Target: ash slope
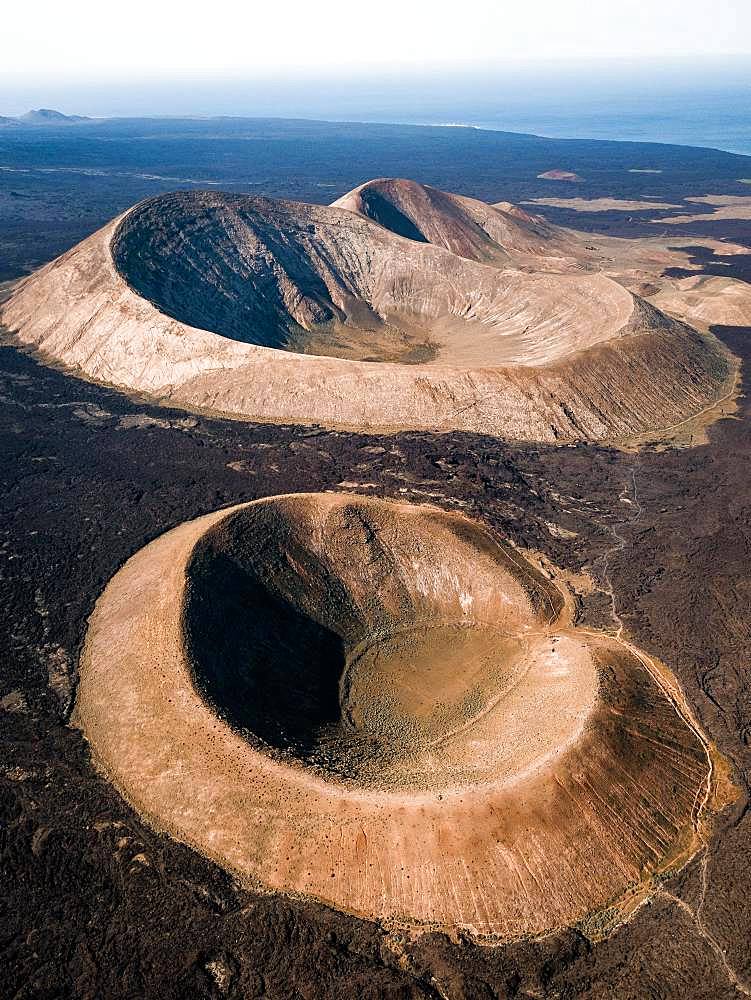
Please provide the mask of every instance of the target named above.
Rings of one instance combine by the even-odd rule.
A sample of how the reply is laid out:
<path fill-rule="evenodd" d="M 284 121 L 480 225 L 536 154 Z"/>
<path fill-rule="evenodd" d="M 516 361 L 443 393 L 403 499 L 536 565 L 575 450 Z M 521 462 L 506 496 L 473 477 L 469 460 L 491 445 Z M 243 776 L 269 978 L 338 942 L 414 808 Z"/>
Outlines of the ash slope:
<path fill-rule="evenodd" d="M 115 234 L 111 252 L 117 268 L 133 290 L 175 319 L 238 341 L 312 355 L 404 364 L 427 363 L 456 366 L 549 364 L 572 352 L 648 324 L 647 316 L 636 316 L 632 295 L 601 275 L 582 273 L 575 258 L 544 258 L 541 243 L 534 258 L 539 274 L 485 267 L 439 247 L 417 245 L 364 218 L 337 209 L 229 195 L 179 196 L 154 200 L 129 213 Z M 445 225 L 433 235 L 449 243 L 452 230 L 459 238 L 470 225 L 484 234 L 488 254 L 528 261 L 527 234 L 521 224 L 508 229 L 505 248 L 463 213 L 437 215 Z M 503 213 L 476 202 L 488 214 L 503 219 Z M 560 265 L 580 273 L 559 274 Z M 448 204 L 453 196 L 437 192 Z"/>
<path fill-rule="evenodd" d="M 157 197 L 139 205 L 19 285 L 0 317 L 22 342 L 90 377 L 172 402 L 239 417 L 389 430 L 402 428 L 481 431 L 516 439 L 564 441 L 622 437 L 676 424 L 707 408 L 724 392 L 729 375 L 728 359 L 716 342 L 653 308 L 592 266 L 583 247 L 572 246 L 572 238 L 510 207 L 499 209 L 402 181 L 380 181 L 360 189 L 330 208 L 215 193 L 187 192 Z M 412 239 L 383 226 L 404 230 L 409 220 Z"/>
<path fill-rule="evenodd" d="M 564 230 L 507 202 L 490 206 L 481 201 L 445 192 L 431 186 L 404 179 L 384 178 L 366 182 L 332 204 L 370 219 L 401 236 L 442 247 L 460 256 L 477 261 L 514 266 L 524 263 L 540 268 L 570 267 L 583 257 L 583 248 Z"/>
<path fill-rule="evenodd" d="M 455 928 L 506 939 L 566 926 L 649 885 L 651 876 L 686 860 L 695 850 L 714 782 L 705 737 L 674 707 L 667 686 L 629 644 L 571 625 L 572 597 L 473 520 L 440 509 L 326 492 L 270 497 L 184 523 L 137 553 L 109 583 L 91 619 L 82 659 L 75 720 L 86 734 L 104 770 L 144 816 L 256 884 L 323 900 L 337 908 L 378 919 Z M 244 704 L 249 711 L 242 736 L 214 711 Z M 463 670 L 446 654 L 448 627 L 465 635 Z M 330 772 L 331 752 L 348 766 L 341 782 Z M 415 656 L 415 640 L 423 651 L 427 632 L 434 633 L 428 657 Z M 212 705 L 198 693 L 214 674 Z"/>

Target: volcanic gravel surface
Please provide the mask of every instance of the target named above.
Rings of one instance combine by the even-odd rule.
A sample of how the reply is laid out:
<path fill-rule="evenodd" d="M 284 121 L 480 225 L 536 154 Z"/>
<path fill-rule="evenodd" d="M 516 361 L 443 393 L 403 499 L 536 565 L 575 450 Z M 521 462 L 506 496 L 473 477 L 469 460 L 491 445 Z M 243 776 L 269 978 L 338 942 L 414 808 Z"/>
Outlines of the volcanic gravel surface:
<path fill-rule="evenodd" d="M 597 447 L 514 447 L 485 436 L 414 433 L 383 437 L 217 421 L 133 402 L 115 392 L 66 377 L 6 347 L 0 355 L 3 474 L 0 638 L 3 644 L 0 940 L 5 994 L 12 997 L 457 997 L 654 997 L 728 998 L 751 993 L 748 775 L 751 764 L 751 698 L 747 662 L 751 620 L 750 406 L 742 395 L 737 413 L 711 427 L 708 443 L 686 450 L 665 450 L 657 442 L 635 454 Z M 524 550 L 542 552 L 573 579 L 588 572 L 599 586 L 577 592 L 580 626 L 624 635 L 674 671 L 699 721 L 730 762 L 741 796 L 720 817 L 707 849 L 677 875 L 665 877 L 651 900 L 604 938 L 595 926 L 582 925 L 488 949 L 466 938 L 435 933 L 413 940 L 400 932 L 305 901 L 241 888 L 216 864 L 150 829 L 93 767 L 82 733 L 67 724 L 77 681 L 77 661 L 94 603 L 118 567 L 164 531 L 221 507 L 272 495 L 311 490 L 378 494 L 463 511 Z M 748 329 L 715 330 L 738 356 L 751 361 Z"/>

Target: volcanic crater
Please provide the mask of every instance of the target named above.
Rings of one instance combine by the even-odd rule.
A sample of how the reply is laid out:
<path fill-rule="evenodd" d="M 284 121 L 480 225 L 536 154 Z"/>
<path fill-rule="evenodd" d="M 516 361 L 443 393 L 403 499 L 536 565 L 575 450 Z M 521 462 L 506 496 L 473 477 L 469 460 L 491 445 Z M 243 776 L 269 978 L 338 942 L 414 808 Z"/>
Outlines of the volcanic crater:
<path fill-rule="evenodd" d="M 400 924 L 462 928 L 477 934 L 508 939 L 580 921 L 616 902 L 648 891 L 651 878 L 693 854 L 713 797 L 712 751 L 663 667 L 621 639 L 576 627 L 573 597 L 557 571 L 534 561 L 465 516 L 430 507 L 331 493 L 272 497 L 213 513 L 173 529 L 136 554 L 109 583 L 93 614 L 82 659 L 75 721 L 84 731 L 103 770 L 144 815 L 256 885 L 318 898 L 341 909 Z"/>
<path fill-rule="evenodd" d="M 150 394 L 166 402 L 245 418 L 318 423 L 347 428 L 469 430 L 527 440 L 566 441 L 624 437 L 675 425 L 707 409 L 727 391 L 732 372 L 727 354 L 713 337 L 665 314 L 609 276 L 580 239 L 507 203 L 491 205 L 404 180 L 384 179 L 364 184 L 328 207 L 213 192 L 177 192 L 140 203 L 68 253 L 20 283 L 2 309 L 1 321 L 43 356 L 111 384 Z"/>

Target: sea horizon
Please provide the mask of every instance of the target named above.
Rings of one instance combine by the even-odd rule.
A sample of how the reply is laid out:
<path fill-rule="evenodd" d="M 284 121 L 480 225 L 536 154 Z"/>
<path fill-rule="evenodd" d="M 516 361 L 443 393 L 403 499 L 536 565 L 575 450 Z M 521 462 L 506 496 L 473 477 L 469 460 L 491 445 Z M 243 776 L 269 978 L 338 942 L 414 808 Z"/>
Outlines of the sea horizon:
<path fill-rule="evenodd" d="M 721 60 L 592 62 L 586 66 L 569 64 L 522 65 L 496 69 L 382 75 L 377 79 L 366 74 L 310 79 L 301 76 L 272 79 L 223 79 L 104 81 L 98 83 L 50 81 L 30 87 L 8 80 L 0 115 L 19 115 L 32 108 L 47 107 L 67 113 L 105 118 L 199 118 L 222 117 L 303 119 L 336 122 L 468 127 L 532 134 L 548 138 L 651 142 L 714 148 L 732 153 L 751 154 L 751 59 L 735 57 Z"/>

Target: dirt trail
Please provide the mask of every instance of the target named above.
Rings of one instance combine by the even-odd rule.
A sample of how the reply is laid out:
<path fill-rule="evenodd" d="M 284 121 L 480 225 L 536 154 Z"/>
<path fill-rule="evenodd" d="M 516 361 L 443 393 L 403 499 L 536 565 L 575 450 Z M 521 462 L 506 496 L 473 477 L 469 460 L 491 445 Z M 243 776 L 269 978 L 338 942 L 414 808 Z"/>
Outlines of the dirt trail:
<path fill-rule="evenodd" d="M 81 672 L 77 717 L 109 775 L 144 815 L 242 875 L 279 890 L 317 897 L 352 913 L 506 939 L 572 924 L 632 889 L 693 835 L 698 800 L 703 808 L 708 778 L 704 743 L 684 715 L 673 710 L 674 692 L 625 639 L 576 627 L 555 569 L 541 570 L 469 518 L 436 509 L 335 493 L 274 497 L 183 525 L 144 548 L 112 579 L 93 616 Z M 459 628 L 474 672 L 459 686 L 451 662 L 434 667 L 435 649 Z M 414 684 L 393 683 L 407 665 L 420 672 Z M 230 714 L 238 704 L 253 708 L 241 718 Z M 613 809 L 614 787 L 623 806 Z"/>
<path fill-rule="evenodd" d="M 603 587 L 610 599 L 612 620 L 616 628 L 614 638 L 639 659 L 655 681 L 667 694 L 684 721 L 692 730 L 704 748 L 708 765 L 707 778 L 703 790 L 697 789 L 697 800 L 693 815 L 694 833 L 701 844 L 699 866 L 701 891 L 698 904 L 693 908 L 684 900 L 664 888 L 659 888 L 655 894 L 669 900 L 689 916 L 701 937 L 709 946 L 721 964 L 729 981 L 742 995 L 751 997 L 751 987 L 743 982 L 728 961 L 726 953 L 702 919 L 702 911 L 708 890 L 708 867 L 710 855 L 711 832 L 702 819 L 713 791 L 714 775 L 714 763 L 711 745 L 698 722 L 676 679 L 672 675 L 668 676 L 665 667 L 623 638 L 626 627 L 618 610 L 611 572 L 611 561 L 613 556 L 624 551 L 629 545 L 628 539 L 618 530 L 623 527 L 633 531 L 641 521 L 644 511 L 639 497 L 636 477 L 639 464 L 638 457 L 629 471 L 630 480 L 623 487 L 618 499 L 633 504 L 634 516 L 619 524 L 609 526 L 616 543 L 601 558 Z"/>

